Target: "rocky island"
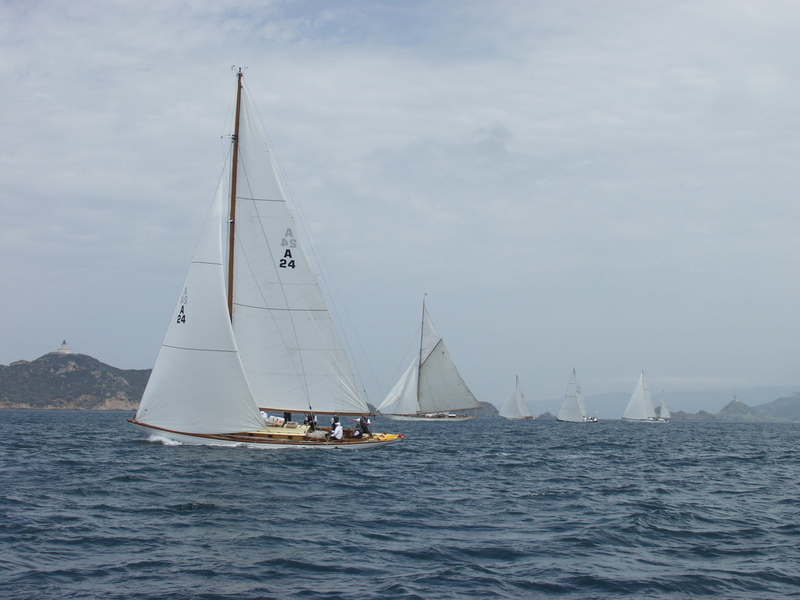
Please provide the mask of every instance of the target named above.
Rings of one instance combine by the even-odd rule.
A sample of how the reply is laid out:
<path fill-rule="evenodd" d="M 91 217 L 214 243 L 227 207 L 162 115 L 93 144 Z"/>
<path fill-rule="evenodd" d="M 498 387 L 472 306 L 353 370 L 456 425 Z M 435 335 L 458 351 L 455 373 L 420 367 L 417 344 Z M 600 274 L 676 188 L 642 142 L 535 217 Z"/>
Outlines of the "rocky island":
<path fill-rule="evenodd" d="M 71 352 L 65 341 L 60 348 L 33 361 L 16 361 L 7 366 L 0 364 L 0 409 L 70 409 L 93 410 L 136 410 L 152 370 L 123 370 L 105 364 L 90 356 Z"/>

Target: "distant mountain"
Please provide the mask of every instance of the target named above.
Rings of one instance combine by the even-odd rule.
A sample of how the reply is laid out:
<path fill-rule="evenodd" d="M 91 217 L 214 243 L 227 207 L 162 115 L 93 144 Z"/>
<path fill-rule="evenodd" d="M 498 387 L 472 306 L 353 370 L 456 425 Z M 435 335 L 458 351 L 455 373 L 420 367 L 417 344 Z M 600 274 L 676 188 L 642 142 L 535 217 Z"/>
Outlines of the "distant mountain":
<path fill-rule="evenodd" d="M 763 417 L 757 413 L 750 407 L 739 400 L 738 396 L 734 396 L 734 399 L 724 407 L 716 416 L 717 420 L 734 421 L 744 421 L 763 420 Z"/>
<path fill-rule="evenodd" d="M 779 398 L 769 403 L 753 407 L 753 411 L 764 417 L 793 420 L 800 420 L 800 393 L 796 393 L 786 397 Z"/>
<path fill-rule="evenodd" d="M 716 420 L 717 418 L 716 414 L 709 413 L 706 411 L 702 410 L 697 413 L 688 413 L 683 411 L 671 412 L 671 420 Z"/>
<path fill-rule="evenodd" d="M 795 393 L 790 396 L 777 399 L 769 403 L 753 407 L 746 405 L 736 396 L 715 415 L 702 410 L 695 414 L 680 411 L 672 413 L 672 420 L 706 420 L 739 421 L 800 420 L 800 393 Z"/>
<path fill-rule="evenodd" d="M 6 366 L 0 364 L 0 408 L 69 409 L 100 410 L 136 410 L 152 370 L 122 370 L 105 364 L 90 356 L 70 352 L 65 342 L 61 350 L 49 353 L 33 361 L 18 361 Z"/>
<path fill-rule="evenodd" d="M 491 403 L 487 402 L 480 402 L 482 408 L 475 411 L 474 415 L 475 414 L 480 417 L 495 417 L 499 415 L 499 412 L 496 406 Z"/>

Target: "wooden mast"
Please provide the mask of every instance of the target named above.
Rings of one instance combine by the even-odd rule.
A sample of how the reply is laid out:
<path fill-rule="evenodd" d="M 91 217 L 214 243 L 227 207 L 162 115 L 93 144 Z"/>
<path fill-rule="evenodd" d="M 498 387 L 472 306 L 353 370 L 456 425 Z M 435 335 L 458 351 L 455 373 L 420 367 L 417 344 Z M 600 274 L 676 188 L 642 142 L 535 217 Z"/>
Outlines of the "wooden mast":
<path fill-rule="evenodd" d="M 237 74 L 237 94 L 235 124 L 233 138 L 232 166 L 231 167 L 231 191 L 229 221 L 228 283 L 228 305 L 229 315 L 232 320 L 233 314 L 233 291 L 234 269 L 234 253 L 235 241 L 234 237 L 235 229 L 236 194 L 237 182 L 239 129 L 242 87 L 242 78 L 243 74 L 240 67 Z"/>

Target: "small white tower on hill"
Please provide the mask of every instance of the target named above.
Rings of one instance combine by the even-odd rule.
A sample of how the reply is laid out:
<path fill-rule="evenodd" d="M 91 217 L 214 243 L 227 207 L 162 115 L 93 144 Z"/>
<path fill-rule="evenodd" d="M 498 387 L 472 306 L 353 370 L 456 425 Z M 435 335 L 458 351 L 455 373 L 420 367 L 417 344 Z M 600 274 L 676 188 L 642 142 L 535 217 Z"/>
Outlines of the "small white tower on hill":
<path fill-rule="evenodd" d="M 72 353 L 71 349 L 67 346 L 65 339 L 62 343 L 61 347 L 57 350 L 57 353 L 62 354 L 72 354 Z"/>

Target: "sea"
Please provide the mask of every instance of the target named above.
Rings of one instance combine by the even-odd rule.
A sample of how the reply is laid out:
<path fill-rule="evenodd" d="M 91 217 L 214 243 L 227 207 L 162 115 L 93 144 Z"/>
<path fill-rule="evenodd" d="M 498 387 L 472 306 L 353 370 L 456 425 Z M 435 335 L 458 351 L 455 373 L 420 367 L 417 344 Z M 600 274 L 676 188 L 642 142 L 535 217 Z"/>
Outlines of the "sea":
<path fill-rule="evenodd" d="M 147 440 L 125 422 L 132 412 L 1 410 L 0 415 L 0 599 L 381 599 L 544 598 L 579 599 L 800 598 L 800 423 L 783 422 L 638 424 L 612 420 L 586 424 L 480 418 L 464 423 L 408 423 L 377 419 L 372 429 L 406 433 L 406 441 L 370 451 L 280 450 L 169 445 Z"/>

